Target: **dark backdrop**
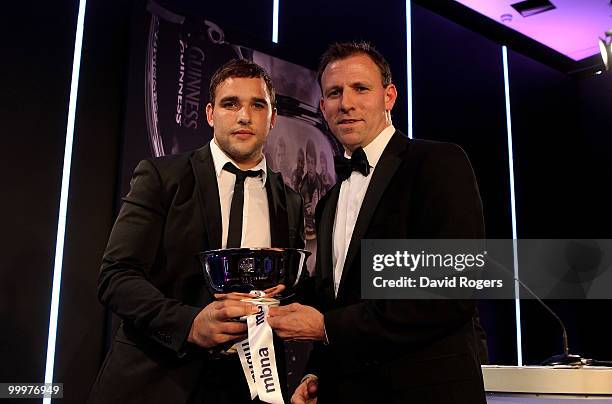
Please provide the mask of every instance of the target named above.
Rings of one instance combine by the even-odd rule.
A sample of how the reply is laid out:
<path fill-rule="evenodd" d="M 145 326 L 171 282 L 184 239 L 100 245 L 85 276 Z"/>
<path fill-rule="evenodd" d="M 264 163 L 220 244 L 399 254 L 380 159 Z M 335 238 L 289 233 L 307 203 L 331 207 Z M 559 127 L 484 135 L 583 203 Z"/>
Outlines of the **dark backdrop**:
<path fill-rule="evenodd" d="M 611 238 L 612 212 L 608 207 L 611 200 L 612 169 L 609 163 L 612 150 L 611 138 L 606 134 L 612 126 L 612 116 L 609 112 L 612 105 L 612 82 L 610 75 L 575 79 L 520 54 L 509 51 L 509 68 L 517 195 L 518 238 Z M 570 351 L 588 358 L 605 359 L 612 357 L 608 336 L 603 331 L 604 317 L 612 308 L 612 300 L 582 300 L 558 301 L 547 302 L 567 325 Z M 557 322 L 536 301 L 526 300 L 521 303 L 524 364 L 537 364 L 548 357 L 561 352 L 561 330 Z"/>
<path fill-rule="evenodd" d="M 0 311 L 4 331 L 0 337 L 0 381 L 34 382 L 43 380 L 52 271 L 77 5 L 71 0 L 44 5 L 6 6 L 4 15 L 12 15 L 2 37 L 2 138 L 3 209 L 8 227 L 2 241 L 4 258 L 0 273 Z M 129 55 L 130 21 L 143 2 L 88 0 L 73 161 L 56 362 L 56 380 L 65 383 L 66 402 L 82 403 L 104 354 L 104 315 L 94 293 L 100 259 L 114 216 L 117 184 L 130 173 L 119 173 L 125 95 L 132 84 L 128 74 L 129 61 L 142 55 Z M 607 206 L 610 200 L 610 114 L 612 81 L 609 75 L 583 79 L 571 78 L 517 53 L 509 51 L 519 237 L 609 237 L 611 214 Z M 454 141 L 469 153 L 481 187 L 489 237 L 511 237 L 501 46 L 413 4 L 414 137 Z M 279 45 L 267 45 L 285 59 L 314 69 L 317 58 L 331 40 L 370 39 L 390 61 L 400 94 L 393 116 L 395 126 L 407 130 L 405 19 L 404 2 L 378 1 L 379 12 L 374 13 L 370 1 L 300 2 L 280 1 Z M 267 43 L 271 35 L 272 0 L 262 2 L 226 3 L 177 2 L 178 6 L 205 15 L 252 38 L 250 44 Z M 601 326 L 601 314 L 610 311 L 608 301 L 576 302 L 552 302 L 570 326 L 570 342 L 574 351 L 602 359 L 612 356 Z M 556 325 L 544 311 L 531 303 L 523 303 L 523 338 L 526 363 L 534 363 L 558 351 L 560 344 Z M 514 314 L 512 302 L 487 303 L 481 308 L 494 362 L 514 363 Z"/>
<path fill-rule="evenodd" d="M 460 145 L 470 157 L 479 186 L 484 210 L 487 238 L 512 238 L 509 171 L 505 105 L 501 46 L 418 5 L 413 5 L 413 119 L 414 137 L 440 141 L 449 141 Z M 516 336 L 514 301 L 481 301 L 479 305 L 480 319 L 488 335 L 490 362 L 498 364 L 516 364 Z"/>
<path fill-rule="evenodd" d="M 2 18 L 0 78 L 0 133 L 2 156 L 0 160 L 0 170 L 2 181 L 2 260 L 0 264 L 0 366 L 0 382 L 42 382 L 44 377 L 53 263 L 57 225 L 62 167 L 77 10 L 73 1 L 42 3 L 35 7 L 11 2 L 3 5 Z"/>
<path fill-rule="evenodd" d="M 29 3 L 11 2 L 3 5 L 0 75 L 2 82 L 0 117 L 2 156 L 0 160 L 3 186 L 2 210 L 4 222 L 8 225 L 2 233 L 2 263 L 0 267 L 0 310 L 2 329 L 0 336 L 0 382 L 43 382 L 44 377 L 56 235 L 78 5 L 77 0 Z M 97 301 L 95 288 L 100 260 L 114 217 L 114 203 L 126 76 L 129 15 L 131 9 L 126 2 L 91 0 L 87 3 L 69 198 L 54 380 L 65 383 L 64 403 L 83 403 L 97 372 L 103 353 L 104 312 Z M 36 402 L 41 400 L 18 400 Z"/>
<path fill-rule="evenodd" d="M 57 350 L 54 379 L 65 384 L 63 402 L 82 403 L 87 395 L 105 353 L 105 313 L 97 298 L 96 292 L 98 268 L 115 215 L 115 197 L 120 156 L 127 67 L 129 58 L 128 49 L 128 39 L 131 9 L 122 2 L 89 0 L 87 4 L 74 143 L 70 194 L 58 329 Z"/>

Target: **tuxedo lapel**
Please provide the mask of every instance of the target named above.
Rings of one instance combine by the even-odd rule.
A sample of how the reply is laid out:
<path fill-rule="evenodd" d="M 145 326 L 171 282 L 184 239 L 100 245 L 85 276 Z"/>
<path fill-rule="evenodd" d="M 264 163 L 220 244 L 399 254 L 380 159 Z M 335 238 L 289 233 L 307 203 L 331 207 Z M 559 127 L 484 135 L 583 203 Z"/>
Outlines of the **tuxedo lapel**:
<path fill-rule="evenodd" d="M 190 160 L 193 168 L 205 226 L 209 244 L 208 249 L 220 249 L 222 245 L 222 227 L 221 210 L 219 198 L 218 185 L 212 156 L 209 144 L 207 144 L 199 149 L 191 156 Z"/>
<path fill-rule="evenodd" d="M 272 171 L 267 167 L 267 178 L 265 186 L 268 200 L 270 225 L 271 247 L 290 247 L 289 242 L 289 234 L 288 217 L 286 196 L 282 176 Z"/>
<path fill-rule="evenodd" d="M 320 248 L 317 255 L 320 260 L 321 277 L 324 283 L 330 281 L 332 286 L 331 291 L 333 296 L 333 229 L 335 220 L 335 216 L 340 190 L 341 183 L 337 183 L 334 187 L 331 188 L 325 198 L 326 200 L 322 208 L 320 223 L 317 227 L 317 238 L 319 238 L 318 248 Z"/>
<path fill-rule="evenodd" d="M 377 164 L 367 190 L 353 231 L 352 236 L 347 253 L 340 283 L 338 289 L 338 295 L 342 290 L 346 277 L 360 248 L 361 240 L 364 236 L 369 226 L 373 216 L 385 191 L 400 165 L 402 161 L 401 156 L 405 150 L 408 144 L 402 137 L 405 136 L 400 132 L 396 131 L 389 141 Z"/>

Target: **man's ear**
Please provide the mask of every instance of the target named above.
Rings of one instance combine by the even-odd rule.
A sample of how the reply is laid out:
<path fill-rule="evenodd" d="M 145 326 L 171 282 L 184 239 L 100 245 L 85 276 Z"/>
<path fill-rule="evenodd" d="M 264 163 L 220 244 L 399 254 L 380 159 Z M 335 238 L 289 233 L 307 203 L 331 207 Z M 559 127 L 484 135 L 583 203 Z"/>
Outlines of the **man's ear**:
<path fill-rule="evenodd" d="M 214 127 L 213 122 L 213 107 L 211 103 L 208 103 L 206 106 L 206 118 L 208 123 L 210 127 Z"/>
<path fill-rule="evenodd" d="M 395 85 L 391 83 L 385 89 L 385 110 L 390 111 L 391 111 L 394 105 L 397 98 L 397 89 Z"/>
<path fill-rule="evenodd" d="M 277 109 L 275 108 L 273 108 L 272 113 L 270 125 L 270 130 L 271 128 L 272 130 L 276 123 L 277 113 Z"/>

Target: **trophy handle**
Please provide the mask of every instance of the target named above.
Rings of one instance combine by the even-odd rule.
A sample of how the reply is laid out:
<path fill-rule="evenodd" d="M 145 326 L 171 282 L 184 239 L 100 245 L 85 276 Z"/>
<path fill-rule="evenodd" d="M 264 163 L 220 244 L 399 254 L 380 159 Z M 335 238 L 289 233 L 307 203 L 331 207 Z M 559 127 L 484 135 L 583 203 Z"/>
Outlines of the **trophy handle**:
<path fill-rule="evenodd" d="M 207 281 L 207 285 L 209 289 L 212 293 L 223 293 L 223 290 L 217 287 L 216 286 L 214 281 L 210 273 L 209 263 L 208 262 L 205 258 L 205 254 L 203 253 L 199 253 L 198 258 L 203 268 L 204 276 Z"/>
<path fill-rule="evenodd" d="M 306 253 L 302 251 L 299 252 L 300 256 L 300 261 L 299 266 L 298 273 L 295 280 L 293 285 L 291 286 L 293 290 L 300 280 L 301 276 L 304 266 L 306 258 Z"/>

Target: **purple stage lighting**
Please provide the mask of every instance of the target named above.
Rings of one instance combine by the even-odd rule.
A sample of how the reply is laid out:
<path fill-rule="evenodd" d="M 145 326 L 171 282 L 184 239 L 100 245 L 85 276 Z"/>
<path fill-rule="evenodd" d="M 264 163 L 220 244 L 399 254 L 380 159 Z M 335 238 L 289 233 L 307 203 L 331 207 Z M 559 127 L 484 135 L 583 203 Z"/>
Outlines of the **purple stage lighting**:
<path fill-rule="evenodd" d="M 554 0 L 546 1 L 488 0 L 455 0 L 491 19 L 496 21 L 576 61 L 598 54 L 599 50 L 598 39 L 602 33 L 612 28 L 612 8 L 608 2 L 603 0 Z"/>

